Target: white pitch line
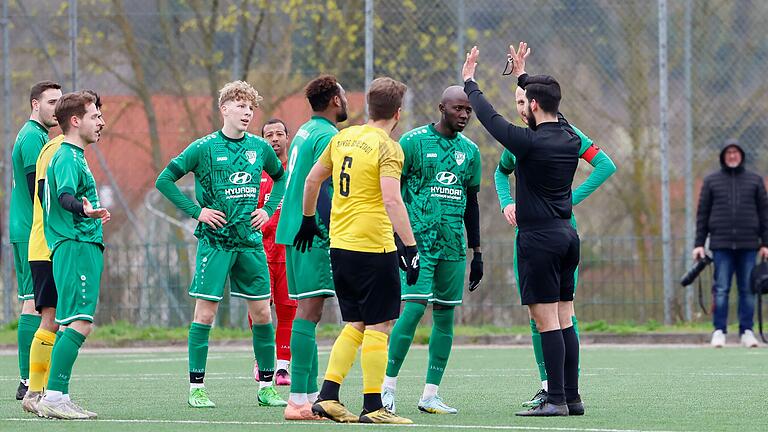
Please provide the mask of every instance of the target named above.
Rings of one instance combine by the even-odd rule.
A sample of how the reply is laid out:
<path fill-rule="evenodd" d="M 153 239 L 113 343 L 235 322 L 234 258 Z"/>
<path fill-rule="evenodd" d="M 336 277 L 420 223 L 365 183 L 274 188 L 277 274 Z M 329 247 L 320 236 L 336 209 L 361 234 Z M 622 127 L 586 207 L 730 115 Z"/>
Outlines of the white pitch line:
<path fill-rule="evenodd" d="M 683 432 L 681 431 L 648 430 L 626 429 L 584 428 L 552 427 L 522 426 L 496 426 L 474 425 L 438 425 L 422 424 L 396 425 L 388 424 L 379 426 L 394 427 L 425 428 L 445 429 L 498 430 L 529 430 L 546 431 L 579 432 Z M 313 427 L 317 426 L 317 422 L 270 422 L 248 421 L 217 421 L 195 420 L 164 420 L 142 419 L 91 419 L 89 420 L 71 420 L 68 422 L 99 423 L 122 423 L 153 424 L 181 424 L 204 425 L 232 425 L 255 426 L 279 426 L 283 425 L 300 426 L 308 426 Z M 7 421 L 30 422 L 41 421 L 40 419 L 34 418 L 7 418 L 2 420 Z"/>

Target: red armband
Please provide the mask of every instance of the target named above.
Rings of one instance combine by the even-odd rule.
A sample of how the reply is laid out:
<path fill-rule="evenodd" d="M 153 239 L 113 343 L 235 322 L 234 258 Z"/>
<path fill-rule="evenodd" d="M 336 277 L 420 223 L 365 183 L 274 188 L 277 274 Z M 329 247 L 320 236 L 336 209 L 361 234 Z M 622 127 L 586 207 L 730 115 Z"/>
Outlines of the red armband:
<path fill-rule="evenodd" d="M 585 160 L 586 162 L 591 163 L 593 159 L 601 150 L 597 145 L 591 144 L 587 149 L 581 156 L 581 158 Z"/>

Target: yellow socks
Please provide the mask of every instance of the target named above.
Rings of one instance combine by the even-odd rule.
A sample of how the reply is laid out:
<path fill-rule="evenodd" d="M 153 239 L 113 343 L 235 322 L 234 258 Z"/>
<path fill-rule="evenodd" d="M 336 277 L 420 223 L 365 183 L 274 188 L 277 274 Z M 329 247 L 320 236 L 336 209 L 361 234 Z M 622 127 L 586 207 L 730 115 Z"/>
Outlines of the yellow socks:
<path fill-rule="evenodd" d="M 365 329 L 362 345 L 361 363 L 363 378 L 363 394 L 380 393 L 387 365 L 387 334 L 373 330 Z"/>
<path fill-rule="evenodd" d="M 356 358 L 358 349 L 364 341 L 364 335 L 360 332 L 350 325 L 346 325 L 336 340 L 331 351 L 328 365 L 325 377 L 326 380 L 341 384 L 351 368 Z"/>
<path fill-rule="evenodd" d="M 51 358 L 52 351 L 56 336 L 56 334 L 45 329 L 39 328 L 35 333 L 30 349 L 30 374 L 29 391 L 38 392 L 42 392 L 43 388 L 46 384 Z"/>

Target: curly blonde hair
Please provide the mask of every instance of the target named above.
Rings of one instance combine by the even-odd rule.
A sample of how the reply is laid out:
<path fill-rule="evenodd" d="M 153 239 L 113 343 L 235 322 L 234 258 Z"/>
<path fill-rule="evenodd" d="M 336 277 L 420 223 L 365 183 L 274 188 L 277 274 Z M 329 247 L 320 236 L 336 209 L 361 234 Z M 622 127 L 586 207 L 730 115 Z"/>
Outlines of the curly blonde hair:
<path fill-rule="evenodd" d="M 263 100 L 256 89 L 246 82 L 238 80 L 238 81 L 229 82 L 222 87 L 219 92 L 219 106 L 221 106 L 225 103 L 231 100 L 243 100 L 251 102 L 254 108 L 259 107 L 259 102 Z"/>

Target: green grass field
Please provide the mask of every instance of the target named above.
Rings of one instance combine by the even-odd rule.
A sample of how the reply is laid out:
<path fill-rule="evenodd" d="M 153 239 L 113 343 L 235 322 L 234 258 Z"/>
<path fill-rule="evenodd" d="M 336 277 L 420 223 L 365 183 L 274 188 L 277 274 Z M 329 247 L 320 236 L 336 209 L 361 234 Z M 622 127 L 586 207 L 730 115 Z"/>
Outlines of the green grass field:
<path fill-rule="evenodd" d="M 582 351 L 582 395 L 588 412 L 584 417 L 524 419 L 513 416 L 521 401 L 535 393 L 538 383 L 530 348 L 460 347 L 454 350 L 441 390 L 444 400 L 460 409 L 457 416 L 433 416 L 419 413 L 415 405 L 422 390 L 427 352 L 422 348 L 413 349 L 405 364 L 398 384 L 398 413 L 413 419 L 417 430 L 507 430 L 620 432 L 639 431 L 768 431 L 768 415 L 766 401 L 768 394 L 768 350 L 731 347 L 720 350 L 703 347 L 618 347 L 585 347 Z M 71 389 L 73 398 L 87 408 L 99 413 L 99 419 L 83 422 L 65 422 L 39 419 L 21 411 L 20 403 L 12 399 L 17 385 L 15 355 L 7 350 L 0 358 L 0 431 L 207 431 L 347 431 L 377 428 L 372 426 L 334 424 L 330 422 L 289 423 L 283 422 L 281 409 L 257 407 L 255 400 L 256 385 L 251 377 L 252 355 L 245 349 L 223 349 L 212 347 L 210 353 L 206 382 L 217 408 L 210 410 L 194 410 L 187 407 L 186 351 L 128 350 L 117 352 L 91 351 L 82 353 L 75 368 Z M 343 387 L 342 400 L 355 412 L 361 408 L 361 373 L 357 364 Z M 327 347 L 321 354 L 321 371 L 328 357 Z M 288 389 L 282 386 L 280 393 L 287 397 Z"/>

